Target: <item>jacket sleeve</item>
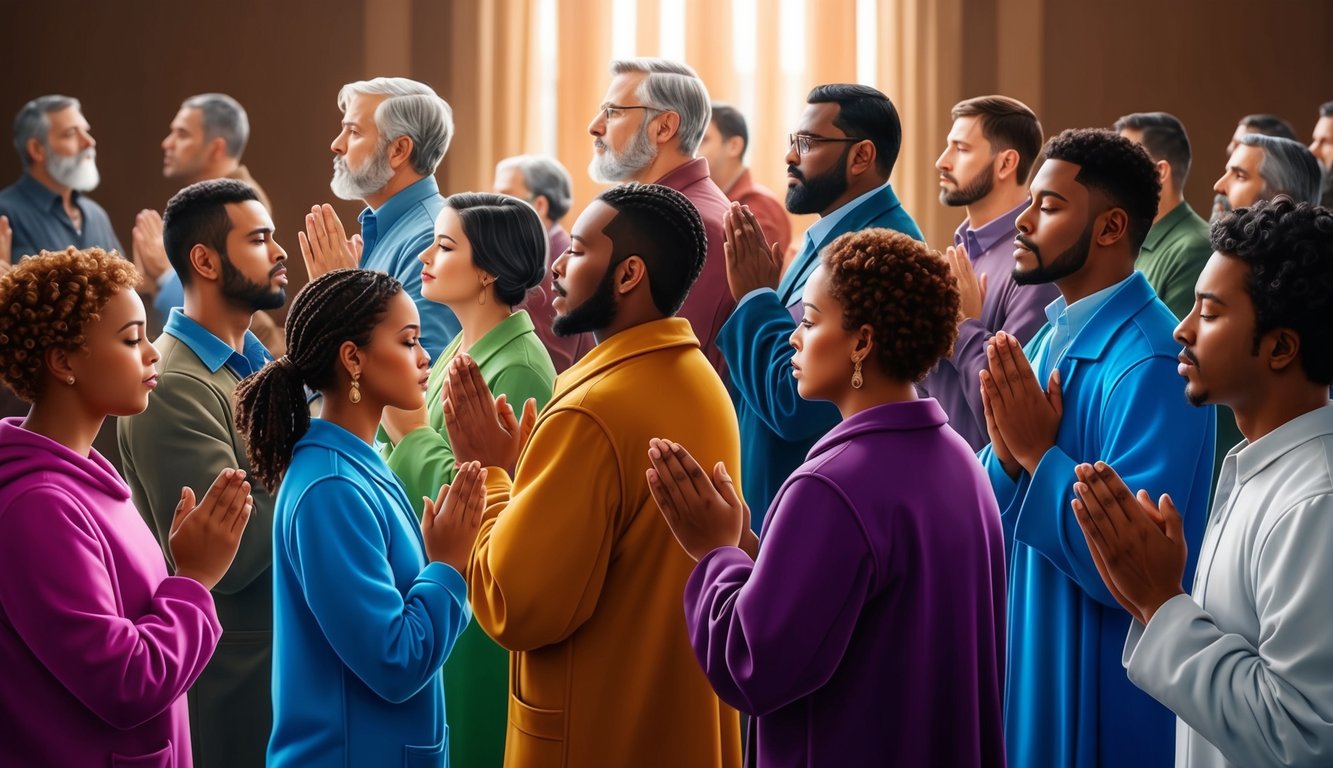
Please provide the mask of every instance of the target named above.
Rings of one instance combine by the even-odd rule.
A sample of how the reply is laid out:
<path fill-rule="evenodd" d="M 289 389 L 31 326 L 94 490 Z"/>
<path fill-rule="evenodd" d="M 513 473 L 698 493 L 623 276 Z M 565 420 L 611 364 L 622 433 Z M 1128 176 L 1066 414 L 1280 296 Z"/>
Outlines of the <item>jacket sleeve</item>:
<path fill-rule="evenodd" d="M 1074 412 L 1078 404 L 1066 398 L 1064 419 L 1087 419 L 1101 434 L 1087 437 L 1087 446 L 1102 446 L 1096 455 L 1072 456 L 1058 444 L 1049 449 L 1030 478 L 1022 471 L 1018 491 L 1004 515 L 1013 515 L 1014 538 L 1036 549 L 1092 598 L 1110 607 L 1119 607 L 1099 576 L 1076 518 L 1071 510 L 1076 464 L 1101 460 L 1112 466 L 1131 490 L 1147 489 L 1155 496 L 1168 492 L 1183 516 L 1185 531 L 1201 531 L 1211 480 L 1215 427 L 1214 409 L 1189 406 L 1180 393 L 1181 385 L 1175 360 L 1161 356 L 1141 360 L 1108 388 L 1099 419 Z M 1189 542 L 1190 551 L 1197 554 L 1198 538 Z"/>
<path fill-rule="evenodd" d="M 388 557 L 388 542 L 383 521 L 366 513 L 374 504 L 356 484 L 337 476 L 320 479 L 308 488 L 297 503 L 287 542 L 294 572 L 310 610 L 335 652 L 347 667 L 381 698 L 397 704 L 408 699 L 424 686 L 438 680 L 441 667 L 470 619 L 463 579 L 451 566 L 431 562 L 422 569 L 405 596 L 398 589 Z"/>
<path fill-rule="evenodd" d="M 502 646 L 512 651 L 527 651 L 564 640 L 590 618 L 595 609 L 609 568 L 619 514 L 624 504 L 620 461 L 605 425 L 588 412 L 568 407 L 544 415 L 518 463 L 516 493 L 505 471 L 488 467 L 486 519 L 482 523 L 469 566 L 469 595 L 478 623 Z"/>
<path fill-rule="evenodd" d="M 805 440 L 824 434 L 840 420 L 837 408 L 828 402 L 806 400 L 800 397 L 790 364 L 793 351 L 789 341 L 797 325 L 775 293 L 766 291 L 750 298 L 736 308 L 719 333 L 718 346 L 726 360 L 732 383 L 739 395 L 769 429 L 787 441 Z"/>
<path fill-rule="evenodd" d="M 1222 752 L 1230 764 L 1250 766 L 1326 766 L 1333 763 L 1333 644 L 1328 641 L 1330 612 L 1327 588 L 1333 581 L 1333 558 L 1328 557 L 1327 544 L 1333 537 L 1333 496 L 1323 495 L 1286 509 L 1266 539 L 1258 542 L 1250 563 L 1219 563 L 1216 568 L 1246 568 L 1253 581 L 1258 620 L 1258 648 L 1238 633 L 1230 632 L 1188 595 L 1179 595 L 1160 607 L 1146 627 L 1134 622 L 1126 645 L 1124 661 L 1130 680 L 1174 711 L 1187 725 Z"/>
<path fill-rule="evenodd" d="M 847 498 L 824 478 L 804 475 L 792 481 L 777 500 L 757 563 L 736 547 L 717 548 L 700 560 L 687 582 L 685 596 L 686 624 L 696 656 L 720 699 L 754 716 L 764 716 L 817 690 L 831 678 L 843 658 L 874 581 L 873 555 Z M 817 508 L 818 516 L 799 514 Z"/>
<path fill-rule="evenodd" d="M 144 613 L 127 614 L 117 585 L 124 576 L 111 570 L 103 532 L 80 504 L 64 492 L 50 487 L 33 489 L 15 498 L 0 517 L 0 607 L 23 643 L 56 680 L 93 713 L 114 728 L 132 729 L 166 711 L 194 682 L 211 657 L 222 632 L 209 591 L 191 578 L 167 577 L 157 585 Z"/>
<path fill-rule="evenodd" d="M 118 428 L 125 470 L 142 493 L 146 508 L 139 511 L 151 517 L 153 528 L 169 564 L 174 569 L 169 546 L 170 527 L 183 486 L 189 486 L 201 500 L 222 469 L 241 467 L 242 457 L 237 455 L 229 413 L 231 405 L 218 389 L 193 375 L 166 371 L 145 412 L 121 421 Z M 274 499 L 252 476 L 251 483 L 254 506 L 235 559 L 215 591 L 227 595 L 242 591 L 271 567 Z"/>

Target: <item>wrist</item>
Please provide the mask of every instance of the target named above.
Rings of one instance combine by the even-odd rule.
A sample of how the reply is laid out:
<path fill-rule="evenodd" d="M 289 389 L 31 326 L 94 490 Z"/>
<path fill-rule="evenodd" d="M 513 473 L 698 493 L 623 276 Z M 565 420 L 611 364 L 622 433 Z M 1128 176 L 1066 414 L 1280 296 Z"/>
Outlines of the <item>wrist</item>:
<path fill-rule="evenodd" d="M 1142 617 L 1142 621 L 1146 626 L 1165 603 L 1178 596 L 1184 593 L 1183 589 L 1177 587 L 1169 591 L 1157 595 L 1143 602 L 1139 607 L 1139 611 Z"/>

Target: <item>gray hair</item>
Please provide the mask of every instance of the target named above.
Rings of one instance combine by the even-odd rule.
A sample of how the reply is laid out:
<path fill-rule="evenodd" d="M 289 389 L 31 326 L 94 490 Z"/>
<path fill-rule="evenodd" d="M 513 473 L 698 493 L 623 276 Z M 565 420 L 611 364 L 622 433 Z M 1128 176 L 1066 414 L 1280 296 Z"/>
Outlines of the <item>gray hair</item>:
<path fill-rule="evenodd" d="M 680 117 L 679 146 L 682 153 L 693 156 L 707 128 L 711 113 L 710 99 L 706 86 L 693 69 L 684 63 L 658 58 L 639 57 L 612 61 L 610 68 L 612 75 L 641 72 L 648 73 L 635 94 L 644 105 L 677 113 Z"/>
<path fill-rule="evenodd" d="M 410 159 L 414 171 L 423 176 L 432 175 L 447 152 L 454 130 L 451 107 L 430 86 L 407 78 L 397 77 L 380 77 L 369 80 L 353 82 L 343 86 L 338 95 L 337 104 L 340 110 L 345 110 L 353 94 L 389 96 L 375 109 L 374 117 L 382 146 L 405 135 L 413 141 Z"/>
<path fill-rule="evenodd" d="M 228 158 L 239 159 L 245 149 L 249 135 L 249 125 L 247 113 L 235 99 L 225 94 L 217 93 L 207 93 L 193 96 L 185 100 L 181 105 L 181 109 L 195 109 L 200 110 L 205 142 L 209 142 L 218 137 L 223 138 Z"/>
<path fill-rule="evenodd" d="M 30 165 L 27 147 L 29 140 L 35 138 L 46 147 L 50 125 L 49 114 L 72 107 L 81 111 L 81 105 L 78 99 L 58 94 L 51 94 L 36 98 L 26 103 L 16 115 L 13 126 L 13 141 L 21 162 L 22 168 L 26 173 Z"/>
<path fill-rule="evenodd" d="M 1322 173 L 1317 161 L 1309 149 L 1298 141 L 1255 133 L 1249 133 L 1242 137 L 1241 144 L 1260 148 L 1264 154 L 1259 166 L 1259 173 L 1264 182 L 1263 200 L 1270 199 L 1280 194 L 1288 195 L 1296 202 L 1307 202 L 1313 205 L 1319 204 Z"/>
<path fill-rule="evenodd" d="M 503 159 L 497 165 L 497 171 L 512 169 L 517 169 L 523 178 L 525 185 L 533 197 L 542 196 L 548 200 L 548 217 L 553 222 L 557 222 L 567 214 L 572 205 L 572 179 L 566 168 L 554 158 L 537 155 L 520 155 Z"/>

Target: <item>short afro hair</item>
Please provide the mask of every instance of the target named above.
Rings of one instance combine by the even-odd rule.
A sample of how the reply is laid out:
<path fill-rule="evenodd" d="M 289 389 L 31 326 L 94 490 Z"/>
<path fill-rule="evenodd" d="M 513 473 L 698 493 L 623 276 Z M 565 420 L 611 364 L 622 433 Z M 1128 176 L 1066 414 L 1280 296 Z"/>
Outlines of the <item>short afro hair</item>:
<path fill-rule="evenodd" d="M 234 226 L 225 205 L 258 200 L 257 194 L 252 187 L 238 180 L 223 178 L 202 181 L 186 186 L 170 198 L 164 210 L 163 219 L 163 243 L 168 260 L 184 287 L 193 283 L 193 269 L 188 255 L 196 244 L 205 245 L 223 256 L 227 257 L 227 238 Z"/>
<path fill-rule="evenodd" d="M 141 278 L 134 266 L 113 251 L 109 253 L 97 247 L 79 251 L 72 246 L 63 252 L 42 251 L 39 255 L 28 256 L 0 278 L 0 378 L 23 401 L 34 402 L 43 383 L 46 353 L 49 349 L 80 350 L 87 346 L 86 329 L 100 319 L 100 313 L 112 296 L 124 290 L 133 290 Z"/>
<path fill-rule="evenodd" d="M 608 271 L 632 255 L 638 255 L 646 264 L 651 295 L 657 310 L 668 316 L 674 315 L 682 306 L 691 287 L 701 272 L 708 253 L 707 235 L 700 215 L 695 207 L 682 193 L 663 185 L 628 183 L 607 190 L 596 198 L 617 211 L 616 217 L 605 227 L 604 234 L 613 242 L 613 252 Z"/>
<path fill-rule="evenodd" d="M 1143 148 L 1111 131 L 1103 129 L 1067 129 L 1047 142 L 1042 154 L 1043 158 L 1069 162 L 1080 166 L 1076 181 L 1089 189 L 1097 189 L 1106 195 L 1112 208 L 1121 208 L 1128 216 L 1129 243 L 1136 254 L 1147 236 L 1157 212 L 1161 186 L 1154 163 Z"/>
<path fill-rule="evenodd" d="M 1310 381 L 1323 385 L 1333 384 L 1333 330 L 1330 326 L 1330 317 L 1333 313 L 1333 211 L 1281 196 L 1237 210 L 1215 222 L 1211 228 L 1211 246 L 1219 253 L 1242 260 L 1249 268 L 1248 291 L 1254 305 L 1256 318 L 1256 352 L 1259 336 L 1276 328 L 1291 328 L 1300 338 L 1300 358 L 1305 374 Z"/>
<path fill-rule="evenodd" d="M 842 235 L 825 248 L 821 255 L 830 295 L 842 305 L 844 330 L 853 331 L 865 324 L 873 328 L 874 358 L 880 368 L 894 379 L 916 382 L 925 376 L 941 358 L 950 355 L 957 335 L 960 301 L 956 280 L 945 260 L 922 243 L 902 233 L 882 228 L 872 228 Z"/>

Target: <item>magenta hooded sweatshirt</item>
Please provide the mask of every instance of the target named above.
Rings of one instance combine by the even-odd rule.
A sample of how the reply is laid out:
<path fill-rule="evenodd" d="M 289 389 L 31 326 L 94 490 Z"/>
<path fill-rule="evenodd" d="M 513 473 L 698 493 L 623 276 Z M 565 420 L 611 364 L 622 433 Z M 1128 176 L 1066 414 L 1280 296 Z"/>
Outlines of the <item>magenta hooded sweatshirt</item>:
<path fill-rule="evenodd" d="M 192 579 L 169 576 L 161 549 L 131 502 L 129 488 L 105 458 L 93 450 L 88 458 L 22 427 L 22 418 L 0 419 L 0 679 L 0 766 L 118 766 L 183 768 L 192 764 L 185 693 L 209 661 L 222 632 L 209 591 Z"/>

